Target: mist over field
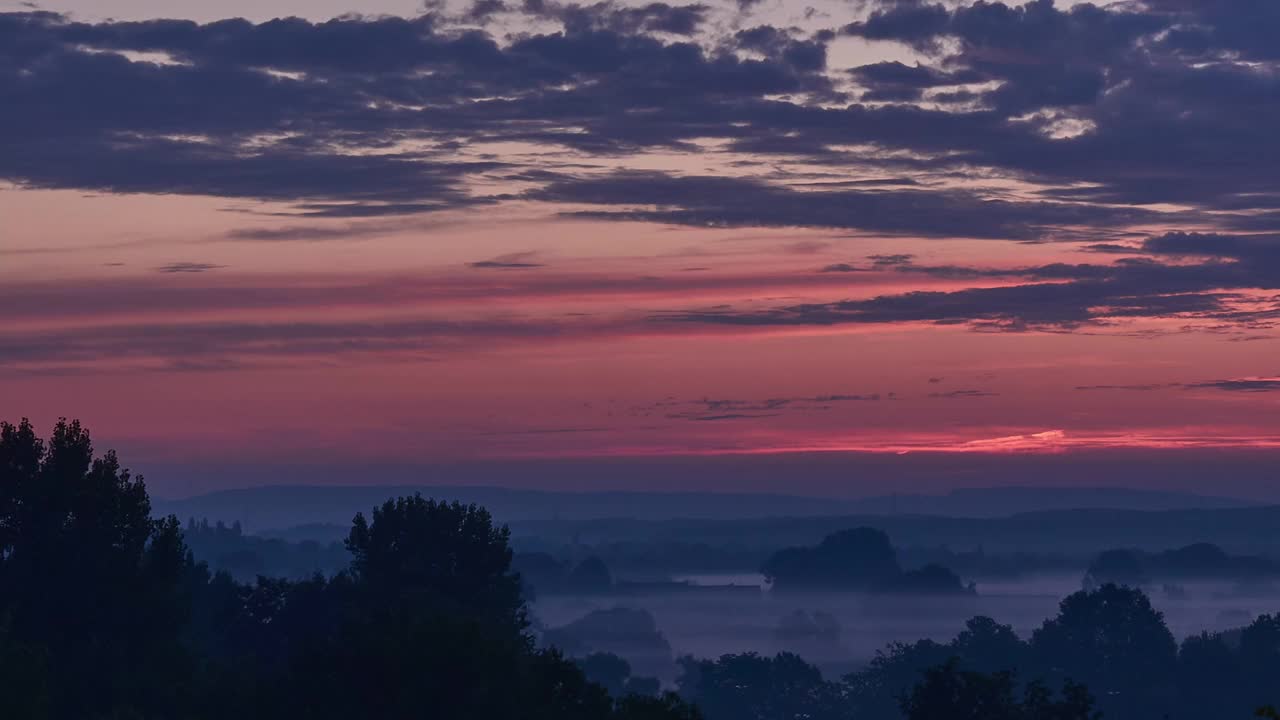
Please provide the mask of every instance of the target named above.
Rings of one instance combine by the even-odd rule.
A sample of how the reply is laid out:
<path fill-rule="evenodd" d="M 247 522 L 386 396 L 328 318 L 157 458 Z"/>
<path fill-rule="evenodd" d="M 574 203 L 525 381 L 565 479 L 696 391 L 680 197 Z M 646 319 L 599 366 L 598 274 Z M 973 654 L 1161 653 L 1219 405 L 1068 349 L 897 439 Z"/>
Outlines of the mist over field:
<path fill-rule="evenodd" d="M 587 558 L 601 559 L 609 578 L 587 585 L 541 584 L 533 567 L 531 614 L 542 639 L 570 643 L 575 653 L 612 652 L 668 684 L 676 680 L 678 658 L 793 652 L 836 676 L 862 668 L 892 644 L 928 639 L 942 644 L 957 636 L 973 616 L 992 617 L 1025 638 L 1058 612 L 1062 599 L 1086 587 L 1090 565 L 1101 552 L 1121 548 L 1158 552 L 1216 541 L 1223 553 L 1259 553 L 1248 557 L 1276 563 L 1260 572 L 1223 566 L 1142 579 L 1142 586 L 1176 638 L 1231 631 L 1280 606 L 1280 543 L 1256 526 L 1280 517 L 1280 509 L 1228 498 L 1108 489 L 1001 488 L 971 489 L 942 495 L 836 501 L 786 496 L 627 493 L 623 494 L 531 493 L 493 488 L 422 488 L 422 492 L 446 498 L 481 499 L 512 516 L 517 570 L 534 557 L 546 556 L 566 575 Z M 828 533 L 860 526 L 884 528 L 905 568 L 936 562 L 950 565 L 973 593 L 943 594 L 810 589 L 779 591 L 759 570 L 771 553 L 794 544 L 815 543 Z M 258 523 L 302 521 L 299 525 L 247 535 L 269 563 L 272 551 L 291 559 L 293 574 L 331 570 L 342 562 L 342 526 L 324 522 L 355 512 L 342 507 L 381 490 L 276 488 L 163 501 L 157 507 L 230 519 L 239 509 Z M 203 558 L 234 571 L 247 571 L 244 555 L 212 543 Z M 954 515 L 901 512 L 920 507 Z M 311 506 L 290 503 L 290 499 L 309 496 Z M 866 508 L 879 513 L 854 515 L 840 513 Z M 191 535 L 199 553 L 204 532 Z M 826 511 L 810 517 L 797 517 L 818 507 Z"/>

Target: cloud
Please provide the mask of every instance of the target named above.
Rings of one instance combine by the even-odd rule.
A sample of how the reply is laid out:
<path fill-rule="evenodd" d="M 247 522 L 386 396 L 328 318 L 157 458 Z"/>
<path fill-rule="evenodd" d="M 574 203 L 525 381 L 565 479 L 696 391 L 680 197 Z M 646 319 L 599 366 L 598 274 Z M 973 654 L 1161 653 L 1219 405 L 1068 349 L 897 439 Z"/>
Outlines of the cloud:
<path fill-rule="evenodd" d="M 505 255 L 487 260 L 468 263 L 468 267 L 475 269 L 528 269 L 545 267 L 544 263 L 532 262 L 537 253 L 531 252 L 520 252 Z"/>
<path fill-rule="evenodd" d="M 868 256 L 868 260 L 872 261 L 875 266 L 880 267 L 884 267 L 901 266 L 911 264 L 914 260 L 915 256 L 911 254 L 880 254 Z"/>
<path fill-rule="evenodd" d="M 902 1 L 873 3 L 865 18 L 840 17 L 843 35 L 901 43 L 918 50 L 919 62 L 836 66 L 832 33 L 768 25 L 722 27 L 711 5 L 502 3 L 485 0 L 458 19 L 438 10 L 413 18 L 343 16 L 332 20 L 85 22 L 50 12 L 0 13 L 0 97 L 23 113 L 0 113 L 0 178 L 24 188 L 70 188 L 110 193 L 191 194 L 288 204 L 291 224 L 232 230 L 225 239 L 268 242 L 336 239 L 390 232 L 407 216 L 529 202 L 568 217 L 706 227 L 794 227 L 892 237 L 1038 242 L 1064 239 L 1108 262 L 1017 266 L 931 264 L 890 251 L 794 277 L 645 280 L 654 287 L 759 289 L 801 283 L 830 288 L 862 269 L 973 285 L 965 289 L 814 302 L 762 301 L 706 309 L 690 306 L 626 321 L 676 332 L 691 324 L 739 327 L 933 322 L 989 330 L 1066 332 L 1144 318 L 1205 321 L 1257 338 L 1280 319 L 1280 300 L 1262 292 L 1280 289 L 1280 134 L 1280 75 L 1273 71 L 1280 21 L 1270 0 L 1085 4 Z M 500 290 L 520 297 L 643 285 L 635 278 L 555 276 L 549 272 L 504 274 L 509 286 L 436 284 L 429 292 L 461 297 Z M 203 308 L 216 288 L 105 290 L 94 301 L 139 312 L 163 297 L 176 307 Z M 698 158 L 699 174 L 615 170 L 649 154 Z M 260 288 L 263 295 L 218 303 L 310 304 L 303 289 Z M 503 256 L 469 263 L 476 269 L 531 269 L 537 258 Z M 395 294 L 381 288 L 336 290 L 366 303 Z M 36 291 L 51 307 L 29 312 L 88 312 Z M 791 246 L 793 253 L 828 249 L 808 240 Z"/>
<path fill-rule="evenodd" d="M 1101 390 L 1149 391 L 1171 389 L 1195 390 L 1204 389 L 1243 393 L 1263 393 L 1280 391 L 1280 378 L 1237 378 L 1187 383 L 1159 383 L 1141 384 L 1076 386 L 1076 390 L 1086 391 Z"/>
<path fill-rule="evenodd" d="M 383 235 L 411 229 L 420 229 L 431 226 L 422 221 L 408 222 L 390 220 L 392 221 L 371 221 L 359 223 L 298 225 L 274 225 L 239 228 L 228 231 L 224 236 L 228 240 L 271 242 L 308 242 L 362 239 L 372 236 Z"/>
<path fill-rule="evenodd" d="M 1115 243 L 1096 243 L 1082 246 L 1080 250 L 1087 252 L 1106 254 L 1133 254 L 1141 252 L 1141 248 Z"/>
<path fill-rule="evenodd" d="M 864 89 L 862 100 L 897 102 L 922 100 L 925 91 L 935 88 L 984 82 L 988 76 L 973 70 L 947 72 L 918 64 L 911 66 L 895 61 L 858 66 L 849 70 L 849 75 Z"/>
<path fill-rule="evenodd" d="M 574 204 L 636 206 L 629 210 L 575 211 L 572 215 L 597 219 L 638 220 L 684 225 L 731 227 L 753 226 L 855 229 L 879 233 L 939 237 L 965 237 L 999 239 L 1040 239 L 1061 227 L 1092 224 L 1109 225 L 1153 221 L 1160 215 L 1137 209 L 1086 210 L 1074 204 L 1037 202 L 1026 203 L 989 199 L 967 191 L 891 190 L 794 190 L 750 179 L 713 176 L 676 176 L 653 172 L 618 172 L 606 177 L 557 180 L 527 196 L 533 199 Z"/>
<path fill-rule="evenodd" d="M 964 389 L 945 392 L 930 393 L 929 397 L 935 399 L 969 399 L 974 398 L 997 397 L 999 393 L 990 391 L 971 389 Z"/>
<path fill-rule="evenodd" d="M 27 187 L 138 193 L 186 193 L 293 203 L 322 217 L 370 217 L 476 207 L 519 197 L 603 205 L 596 216 L 688 224 L 826 227 L 936 237 L 1043 239 L 1083 228 L 1113 231 L 1160 220 L 1156 204 L 1178 204 L 1223 231 L 1273 231 L 1280 227 L 1280 192 L 1275 185 L 1280 77 L 1265 65 L 1276 60 L 1277 10 L 1266 0 L 1056 6 L 1051 2 L 877 2 L 867 17 L 844 25 L 843 34 L 910 45 L 926 53 L 916 65 L 888 62 L 830 68 L 830 33 L 760 25 L 717 35 L 712 5 L 528 2 L 519 7 L 487 0 L 471 5 L 462 22 L 438 10 L 413 18 L 348 16 L 332 20 L 80 22 L 49 12 L 0 13 L 0 95 L 25 112 L 0 115 L 0 177 Z M 637 177 L 535 178 L 548 160 L 482 157 L 476 146 L 507 141 L 613 166 L 609 158 L 648 151 L 702 153 L 709 139 L 729 158 L 827 167 L 835 182 L 859 183 L 887 173 L 913 185 L 848 184 L 803 193 L 778 179 L 684 178 L 672 181 L 694 194 L 645 209 L 610 191 Z M 1015 179 L 1039 192 L 1042 203 L 981 187 L 960 191 L 945 181 L 959 174 L 974 180 Z M 476 191 L 493 174 L 529 177 L 536 190 L 493 195 Z M 714 196 L 743 192 L 751 203 Z M 648 196 L 665 194 L 650 177 Z"/>
<path fill-rule="evenodd" d="M 763 310 L 712 309 L 668 313 L 654 316 L 654 322 L 712 324 L 738 326 L 826 326 L 848 324 L 928 323 L 945 325 L 964 324 L 988 330 L 1072 329 L 1102 323 L 1105 318 L 1145 317 L 1229 318 L 1232 314 L 1227 297 L 1217 293 L 1197 292 L 1168 293 L 1148 289 L 1141 294 L 1119 282 L 1080 281 L 1067 283 L 1046 283 L 960 290 L 951 292 L 921 291 L 856 300 L 796 305 Z"/>
<path fill-rule="evenodd" d="M 156 268 L 157 272 L 172 274 L 179 273 L 201 273 L 223 268 L 225 266 L 216 264 L 196 262 L 175 262 Z"/>
<path fill-rule="evenodd" d="M 1107 265 L 1056 263 L 1038 266 L 998 268 L 952 265 L 932 266 L 915 264 L 911 258 L 895 258 L 879 267 L 899 273 L 971 281 L 1013 279 L 1035 282 L 995 287 L 976 287 L 947 292 L 923 291 L 835 302 L 799 304 L 765 309 L 737 310 L 729 306 L 703 310 L 677 311 L 654 316 L 657 322 L 686 322 L 743 326 L 793 326 L 917 322 L 966 325 L 984 330 L 1068 330 L 1101 326 L 1128 318 L 1178 318 L 1186 320 L 1215 320 L 1232 329 L 1270 329 L 1280 317 L 1280 299 L 1255 292 L 1280 289 L 1280 236 L 1173 232 L 1151 237 L 1130 252 L 1147 257 L 1121 258 Z M 823 268 L 824 273 L 856 272 L 864 269 L 844 263 Z"/>
<path fill-rule="evenodd" d="M 652 2 L 637 6 L 630 6 L 608 1 L 591 4 L 560 3 L 549 0 L 526 0 L 522 8 L 524 12 L 539 17 L 556 20 L 564 24 L 567 31 L 580 33 L 606 31 L 626 34 L 665 33 L 682 36 L 695 35 L 706 20 L 711 8 L 705 4 L 671 5 L 664 2 Z"/>
<path fill-rule="evenodd" d="M 225 362 L 285 363 L 332 363 L 349 356 L 362 354 L 422 363 L 432 359 L 432 353 L 444 353 L 469 343 L 505 344 L 586 336 L 610 331 L 600 323 L 506 318 L 467 320 L 420 318 L 410 319 L 354 321 L 272 321 L 214 322 L 210 321 L 154 322 L 24 331 L 0 334 L 0 366 L 17 369 L 59 367 L 68 372 L 109 372 L 116 368 L 221 367 Z"/>
<path fill-rule="evenodd" d="M 1110 391 L 1114 390 L 1137 391 L 1151 391 L 1172 388 L 1184 387 L 1180 384 L 1176 383 L 1143 383 L 1141 384 L 1099 385 L 1077 386 L 1074 389 L 1078 391 Z"/>
<path fill-rule="evenodd" d="M 783 248 L 787 253 L 801 255 L 816 254 L 832 248 L 832 243 L 824 241 L 812 240 L 804 240 L 788 244 Z"/>
<path fill-rule="evenodd" d="M 705 398 L 694 400 L 680 400 L 671 398 L 658 402 L 630 408 L 628 414 L 638 416 L 661 414 L 664 418 L 697 421 L 776 417 L 791 413 L 802 413 L 831 410 L 834 405 L 845 403 L 878 402 L 884 397 L 879 393 L 846 394 L 781 397 L 759 399 L 739 399 Z M 893 399 L 895 394 L 891 393 L 886 397 Z"/>
<path fill-rule="evenodd" d="M 1255 393 L 1280 391 L 1280 379 L 1274 378 L 1261 379 L 1255 378 L 1253 379 L 1235 379 L 1198 383 L 1185 386 L 1190 389 L 1212 389 L 1233 392 Z"/>

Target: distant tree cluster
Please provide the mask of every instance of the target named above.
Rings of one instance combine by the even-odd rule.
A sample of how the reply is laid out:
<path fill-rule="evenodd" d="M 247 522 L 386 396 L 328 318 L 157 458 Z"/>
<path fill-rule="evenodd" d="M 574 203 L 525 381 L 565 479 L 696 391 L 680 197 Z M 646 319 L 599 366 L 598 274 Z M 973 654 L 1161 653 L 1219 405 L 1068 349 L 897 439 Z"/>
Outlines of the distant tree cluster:
<path fill-rule="evenodd" d="M 784 592 L 803 590 L 836 590 L 883 593 L 936 594 L 975 594 L 974 586 L 963 583 L 952 571 L 940 565 L 930 564 L 918 569 L 904 571 L 899 563 L 896 551 L 884 531 L 865 527 L 836 532 L 824 538 L 819 545 L 812 547 L 794 547 L 781 550 L 774 554 L 762 565 L 761 571 L 774 590 Z"/>
<path fill-rule="evenodd" d="M 550 544 L 544 539 L 524 538 L 525 545 L 519 547 L 532 554 L 546 554 L 558 558 L 581 556 L 596 556 L 615 572 L 626 572 L 649 576 L 670 573 L 689 573 L 739 572 L 757 568 L 770 551 L 755 547 L 747 548 L 733 542 L 700 542 L 671 540 L 663 538 L 605 541 L 587 545 L 577 543 L 560 546 Z"/>
<path fill-rule="evenodd" d="M 1103 552 L 1094 558 L 1086 572 L 1082 585 L 1088 588 L 1108 583 L 1140 587 L 1152 583 L 1191 580 L 1212 580 L 1255 581 L 1280 578 L 1280 565 L 1271 559 L 1255 556 L 1232 556 L 1218 546 L 1208 543 L 1197 543 L 1183 547 L 1150 554 L 1137 550 L 1116 549 Z"/>
<path fill-rule="evenodd" d="M 292 542 L 277 538 L 261 537 L 244 533 L 238 522 L 228 525 L 221 522 L 209 523 L 207 519 L 189 518 L 183 533 L 185 542 L 196 558 L 208 564 L 211 570 L 226 572 L 238 581 L 253 581 L 258 576 L 281 577 L 292 579 L 306 579 L 318 572 L 329 577 L 346 568 L 351 557 L 342 542 L 321 543 L 311 540 Z"/>
<path fill-rule="evenodd" d="M 935 547 L 899 547 L 897 551 L 901 563 L 916 566 L 934 564 L 943 566 L 964 577 L 1012 579 L 1038 574 L 1061 572 L 1078 572 L 1090 562 L 1088 556 L 1063 553 L 1037 553 L 1016 551 L 1004 552 L 989 552 L 981 546 L 968 550 L 953 550 L 945 546 Z"/>
<path fill-rule="evenodd" d="M 574 656 L 605 652 L 631 658 L 638 671 L 651 676 L 667 675 L 674 663 L 673 652 L 669 643 L 659 630 L 652 614 L 645 610 L 618 607 L 593 611 L 566 625 L 545 630 L 542 638 L 544 642 Z"/>
<path fill-rule="evenodd" d="M 775 642 L 778 646 L 800 651 L 806 655 L 811 653 L 829 656 L 839 652 L 842 629 L 836 617 L 826 612 L 820 611 L 809 612 L 798 609 L 783 617 L 774 631 Z"/>
<path fill-rule="evenodd" d="M 755 654 L 727 655 L 715 660 L 681 660 L 680 693 L 697 702 L 709 720 L 730 720 L 741 717 L 835 720 L 963 719 L 1090 720 L 1097 717 L 1145 720 L 1249 717 L 1280 693 L 1280 616 L 1263 615 L 1238 632 L 1192 636 L 1179 645 L 1144 593 L 1134 588 L 1107 585 L 1064 598 L 1058 612 L 1024 641 L 1009 627 L 984 616 L 971 619 L 963 632 L 946 644 L 929 640 L 892 644 L 865 668 L 833 681 L 825 679 L 817 668 L 786 652 L 770 659 Z"/>
<path fill-rule="evenodd" d="M 614 586 L 614 579 L 607 565 L 597 556 L 591 555 L 576 563 L 565 562 L 546 552 L 516 553 L 513 560 L 513 567 L 523 580 L 526 595 L 531 596 L 566 594 L 585 595 L 610 592 Z"/>

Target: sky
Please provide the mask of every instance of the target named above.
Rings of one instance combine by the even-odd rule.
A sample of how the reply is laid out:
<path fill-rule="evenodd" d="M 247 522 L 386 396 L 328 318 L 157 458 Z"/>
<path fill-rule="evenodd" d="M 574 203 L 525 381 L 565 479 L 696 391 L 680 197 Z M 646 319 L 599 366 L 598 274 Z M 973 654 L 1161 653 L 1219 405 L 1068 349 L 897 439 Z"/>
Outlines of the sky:
<path fill-rule="evenodd" d="M 1270 0 L 1151 0 L 1115 3 L 741 0 L 690 4 L 492 0 L 445 2 L 65 0 L 40 4 L 0 2 L 0 417 L 48 426 L 59 416 L 80 418 L 163 496 L 268 482 L 346 483 L 424 477 L 510 485 L 775 491 L 847 496 L 1000 483 L 1112 484 L 1280 499 L 1271 470 L 1280 466 L 1280 175 L 1280 5 Z"/>

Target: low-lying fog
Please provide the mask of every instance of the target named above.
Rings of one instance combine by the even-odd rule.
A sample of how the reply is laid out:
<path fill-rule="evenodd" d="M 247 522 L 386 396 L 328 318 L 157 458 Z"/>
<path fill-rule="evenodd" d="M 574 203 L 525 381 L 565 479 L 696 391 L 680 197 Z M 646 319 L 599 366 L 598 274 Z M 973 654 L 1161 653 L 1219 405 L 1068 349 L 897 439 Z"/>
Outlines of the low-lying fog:
<path fill-rule="evenodd" d="M 1046 619 L 1056 614 L 1061 599 L 1081 588 L 1081 575 L 1063 573 L 1016 580 L 978 582 L 975 596 L 910 596 L 870 595 L 844 592 L 776 593 L 763 589 L 713 589 L 619 595 L 556 595 L 539 598 L 532 605 L 538 626 L 557 629 L 596 611 L 623 608 L 647 611 L 670 646 L 673 658 L 689 654 L 703 658 L 748 651 L 770 654 L 785 650 L 796 652 L 830 673 L 844 673 L 862 666 L 888 644 L 928 638 L 942 642 L 952 639 L 972 616 L 985 615 L 1012 626 L 1025 639 Z M 1225 582 L 1198 582 L 1144 587 L 1177 639 L 1200 632 L 1228 630 L 1248 624 L 1257 614 L 1280 609 L 1280 588 L 1251 588 Z M 751 574 L 718 574 L 675 577 L 698 585 L 717 586 L 732 584 L 764 587 L 763 577 Z M 617 641 L 601 648 L 657 670 L 653 658 L 640 657 L 648 650 L 629 648 Z M 823 632 L 796 630 L 795 611 L 802 611 L 801 626 L 826 614 L 839 630 L 833 633 L 828 619 Z M 670 682 L 676 669 L 671 664 L 659 676 Z"/>

